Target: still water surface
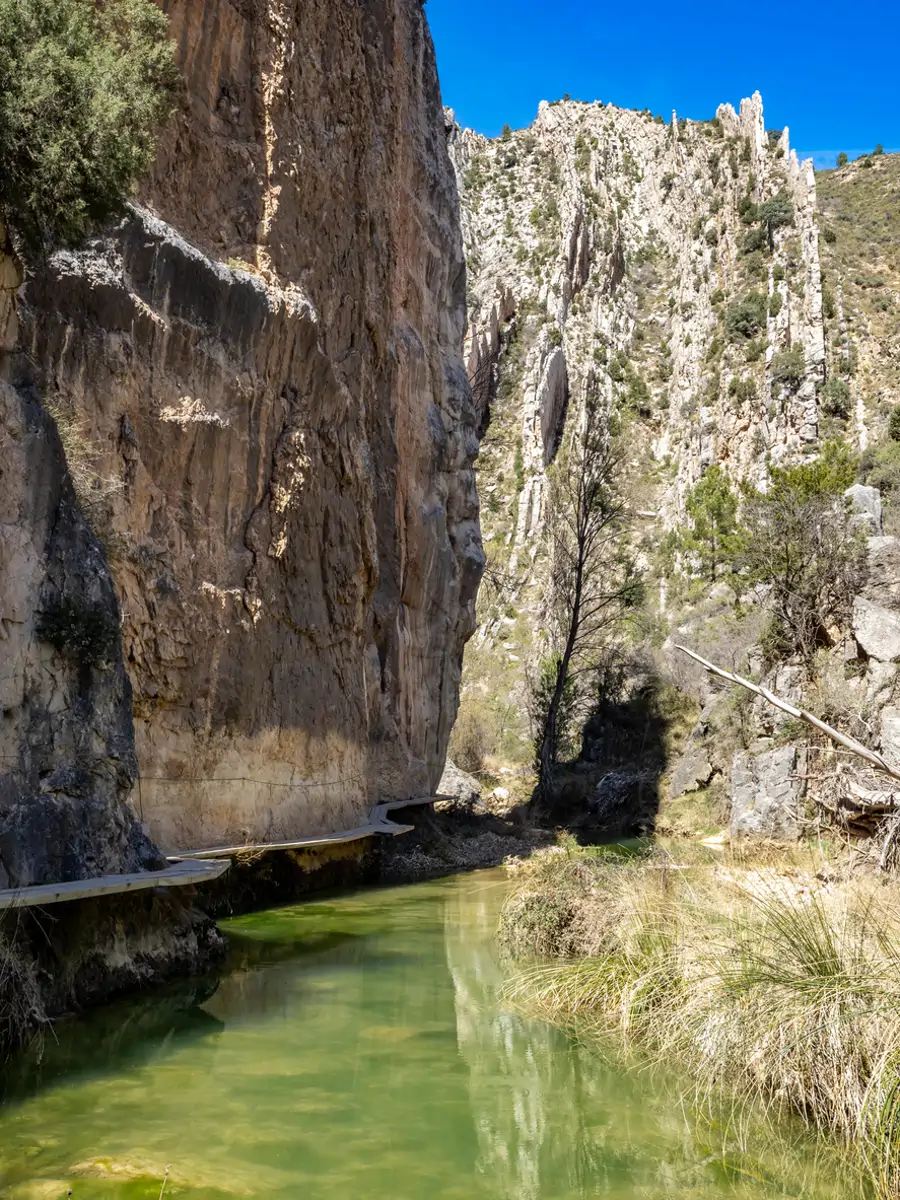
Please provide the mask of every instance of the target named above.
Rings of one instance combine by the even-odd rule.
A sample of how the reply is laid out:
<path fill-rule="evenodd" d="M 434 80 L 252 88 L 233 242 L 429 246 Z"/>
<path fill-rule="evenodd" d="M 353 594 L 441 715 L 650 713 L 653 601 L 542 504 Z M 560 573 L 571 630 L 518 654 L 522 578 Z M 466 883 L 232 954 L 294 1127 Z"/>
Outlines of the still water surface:
<path fill-rule="evenodd" d="M 765 1136 L 701 1120 L 680 1104 L 666 1080 L 613 1067 L 597 1052 L 538 1022 L 528 1022 L 503 1010 L 494 993 L 503 976 L 492 941 L 505 884 L 498 873 L 484 872 L 447 880 L 365 893 L 248 916 L 227 924 L 234 946 L 229 969 L 217 983 L 164 995 L 141 1005 L 119 1006 L 58 1028 L 58 1042 L 10 1072 L 0 1113 L 0 1196 L 5 1200 L 54 1200 L 71 1190 L 74 1200 L 158 1200 L 166 1165 L 172 1164 L 164 1196 L 206 1200 L 240 1197 L 317 1200 L 568 1200 L 585 1197 L 702 1200 L 777 1197 L 847 1200 L 849 1187 L 791 1131 Z"/>

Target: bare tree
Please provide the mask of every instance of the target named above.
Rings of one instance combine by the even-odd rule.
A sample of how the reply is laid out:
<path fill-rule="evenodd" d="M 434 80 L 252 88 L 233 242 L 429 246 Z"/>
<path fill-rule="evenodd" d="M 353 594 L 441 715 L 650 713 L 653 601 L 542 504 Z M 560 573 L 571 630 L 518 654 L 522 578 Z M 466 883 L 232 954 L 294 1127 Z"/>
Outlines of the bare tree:
<path fill-rule="evenodd" d="M 579 707 L 579 699 L 591 690 L 586 685 L 597 670 L 610 637 L 620 628 L 625 609 L 639 597 L 639 580 L 623 538 L 626 516 L 620 459 L 609 429 L 608 416 L 596 397 L 589 394 L 581 426 L 563 449 L 549 475 L 547 514 L 551 568 L 548 607 L 552 652 L 533 691 L 536 759 L 541 796 L 548 799 L 552 794 L 554 773 L 566 735 L 565 722 Z"/>

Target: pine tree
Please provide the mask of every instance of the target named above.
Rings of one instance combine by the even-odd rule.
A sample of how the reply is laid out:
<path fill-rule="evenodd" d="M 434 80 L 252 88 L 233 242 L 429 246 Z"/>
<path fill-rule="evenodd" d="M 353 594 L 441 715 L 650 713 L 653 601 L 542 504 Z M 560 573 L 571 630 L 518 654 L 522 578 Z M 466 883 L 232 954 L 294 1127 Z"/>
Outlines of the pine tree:
<path fill-rule="evenodd" d="M 686 510 L 692 524 L 691 529 L 681 536 L 682 549 L 699 556 L 702 572 L 712 580 L 717 578 L 720 568 L 734 556 L 739 540 L 737 525 L 737 498 L 723 469 L 717 463 L 707 468 L 702 478 L 689 494 L 686 501 Z"/>
<path fill-rule="evenodd" d="M 94 224 L 121 210 L 137 178 L 150 166 L 155 155 L 155 131 L 172 110 L 177 79 L 172 44 L 167 37 L 167 19 L 151 0 L 107 0 L 102 5 L 90 0 L 0 0 L 0 216 L 28 255 L 42 257 L 58 242 L 77 243 Z"/>

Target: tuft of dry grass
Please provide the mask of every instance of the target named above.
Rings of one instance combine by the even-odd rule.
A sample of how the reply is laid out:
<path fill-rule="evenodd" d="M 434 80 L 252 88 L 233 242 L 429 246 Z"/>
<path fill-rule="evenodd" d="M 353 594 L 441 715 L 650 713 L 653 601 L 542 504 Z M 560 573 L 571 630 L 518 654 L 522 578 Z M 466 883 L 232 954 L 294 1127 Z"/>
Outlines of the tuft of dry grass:
<path fill-rule="evenodd" d="M 565 960 L 526 968 L 506 987 L 507 1000 L 582 1032 L 613 1033 L 659 1062 L 682 1062 L 707 1098 L 722 1092 L 772 1112 L 792 1112 L 814 1129 L 857 1150 L 861 1166 L 881 1197 L 900 1196 L 900 918 L 893 904 L 893 890 L 874 879 L 840 880 L 819 854 L 756 861 L 745 851 L 724 856 L 700 847 L 675 859 L 666 851 L 648 851 L 624 861 L 567 846 L 537 856 L 519 871 L 519 882 L 503 914 L 500 936 L 513 953 L 562 954 Z"/>
<path fill-rule="evenodd" d="M 65 455 L 68 469 L 79 504 L 89 519 L 104 511 L 111 497 L 123 490 L 124 484 L 120 479 L 103 476 L 100 472 L 100 451 L 86 424 L 78 415 L 71 404 L 58 399 L 45 405 L 56 425 Z"/>
<path fill-rule="evenodd" d="M 18 946 L 16 936 L 19 914 L 9 909 L 0 920 L 0 1062 L 13 1049 L 25 1042 L 37 1026 L 46 1023 L 41 996 L 41 992 L 34 961 Z"/>

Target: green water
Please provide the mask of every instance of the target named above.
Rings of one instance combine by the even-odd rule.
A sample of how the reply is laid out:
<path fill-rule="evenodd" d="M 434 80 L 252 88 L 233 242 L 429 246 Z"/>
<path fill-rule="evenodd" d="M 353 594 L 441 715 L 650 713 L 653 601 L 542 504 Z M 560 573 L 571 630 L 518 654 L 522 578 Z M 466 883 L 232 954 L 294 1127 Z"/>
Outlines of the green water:
<path fill-rule="evenodd" d="M 668 1081 L 614 1068 L 597 1052 L 538 1022 L 523 1021 L 500 1007 L 494 993 L 504 974 L 492 947 L 503 877 L 490 872 L 293 907 L 233 921 L 233 959 L 221 979 L 62 1025 L 41 1055 L 13 1065 L 0 1114 L 0 1197 L 18 1200 L 72 1196 L 77 1200 L 158 1199 L 166 1164 L 172 1165 L 165 1196 L 204 1200 L 238 1197 L 319 1200 L 572 1200 L 583 1197 L 700 1198 L 810 1197 L 816 1200 L 846 1200 L 849 1190 L 801 1139 L 701 1121 L 682 1104 Z"/>

